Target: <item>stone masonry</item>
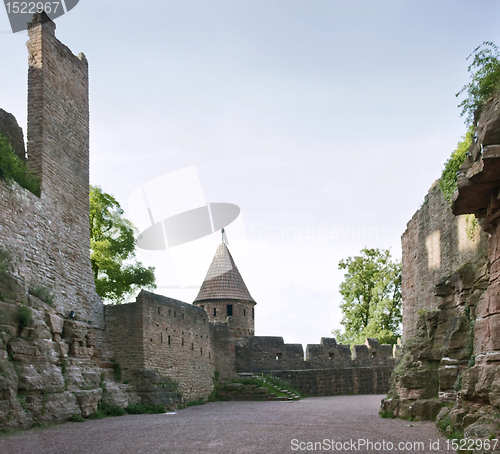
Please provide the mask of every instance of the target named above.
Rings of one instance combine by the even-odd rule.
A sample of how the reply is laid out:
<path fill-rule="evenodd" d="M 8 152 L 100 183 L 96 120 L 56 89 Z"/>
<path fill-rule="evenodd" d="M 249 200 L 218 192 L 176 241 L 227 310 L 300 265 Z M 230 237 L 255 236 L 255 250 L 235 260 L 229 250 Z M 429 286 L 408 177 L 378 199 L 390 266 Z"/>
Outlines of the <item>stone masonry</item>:
<path fill-rule="evenodd" d="M 383 408 L 403 417 L 412 416 L 424 419 L 437 419 L 447 432 L 463 431 L 465 437 L 498 438 L 500 434 L 499 400 L 500 382 L 500 314 L 498 278 L 499 250 L 497 220 L 500 216 L 500 206 L 497 201 L 500 188 L 500 94 L 486 102 L 481 114 L 476 114 L 476 138 L 458 175 L 458 189 L 453 198 L 453 214 L 436 186 L 431 189 L 423 206 L 411 220 L 403 237 L 403 324 L 404 338 L 402 354 L 396 367 L 393 385 Z"/>
<path fill-rule="evenodd" d="M 370 338 L 365 345 L 350 349 L 324 337 L 320 345 L 308 345 L 305 360 L 302 346 L 285 344 L 282 338 L 254 337 L 254 301 L 240 275 L 226 245 L 220 245 L 195 303 L 189 304 L 144 291 L 139 294 L 135 302 L 118 306 L 104 306 L 96 292 L 90 260 L 89 207 L 89 120 L 88 65 L 84 54 L 76 56 L 55 37 L 55 24 L 42 15 L 34 15 L 28 31 L 29 42 L 27 158 L 24 152 L 23 134 L 12 115 L 0 110 L 0 132 L 9 138 L 16 152 L 41 180 L 41 197 L 36 196 L 18 185 L 0 180 L 0 429 L 8 430 L 67 420 L 75 416 L 88 417 L 104 404 L 125 407 L 131 404 L 162 405 L 171 408 L 187 400 L 208 399 L 217 378 L 224 385 L 239 373 L 271 373 L 289 380 L 307 394 L 371 393 L 386 391 L 394 362 L 392 349 Z"/>

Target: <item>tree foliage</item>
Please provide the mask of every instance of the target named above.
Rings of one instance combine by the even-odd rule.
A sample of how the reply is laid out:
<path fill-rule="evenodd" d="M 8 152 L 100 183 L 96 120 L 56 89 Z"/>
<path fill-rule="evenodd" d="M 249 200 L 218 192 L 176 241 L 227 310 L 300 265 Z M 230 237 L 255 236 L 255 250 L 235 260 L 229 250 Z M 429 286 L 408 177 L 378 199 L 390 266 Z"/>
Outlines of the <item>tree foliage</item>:
<path fill-rule="evenodd" d="M 113 196 L 104 192 L 97 186 L 90 186 L 90 226 L 91 248 L 91 261 L 97 293 L 106 300 L 115 304 L 121 303 L 138 289 L 142 288 L 155 289 L 154 267 L 145 268 L 141 263 L 134 260 L 136 241 L 134 237 L 134 228 L 131 222 L 123 217 L 124 212 L 119 204 Z"/>
<path fill-rule="evenodd" d="M 488 99 L 500 90 L 500 54 L 498 46 L 491 42 L 485 41 L 482 45 L 477 47 L 467 58 L 468 61 L 473 56 L 472 63 L 467 67 L 471 77 L 471 81 L 463 87 L 456 95 L 458 98 L 464 91 L 468 95 L 459 105 L 462 109 L 461 116 L 466 116 L 466 124 L 471 125 L 474 121 L 474 115 L 476 111 L 480 111 L 484 103 Z"/>
<path fill-rule="evenodd" d="M 28 190 L 39 197 L 41 193 L 40 181 L 30 170 L 27 166 L 14 152 L 8 138 L 0 133 L 0 178 L 8 182 L 15 181 L 22 187 Z"/>
<path fill-rule="evenodd" d="M 339 330 L 333 330 L 338 342 L 346 344 L 362 344 L 367 337 L 377 338 L 382 343 L 395 344 L 401 333 L 402 312 L 401 283 L 401 266 L 399 262 L 392 262 L 389 250 L 369 249 L 365 248 L 361 251 L 359 256 L 350 257 L 339 262 L 339 269 L 347 270 L 343 281 L 340 286 L 340 292 L 343 298 L 341 306 L 343 317 L 340 324 L 345 328 L 343 333 Z"/>
<path fill-rule="evenodd" d="M 457 189 L 457 173 L 464 162 L 466 158 L 466 155 L 471 145 L 474 134 L 474 126 L 470 125 L 468 131 L 465 136 L 462 136 L 461 141 L 457 143 L 457 147 L 453 152 L 451 156 L 446 163 L 439 182 L 440 187 L 446 200 L 451 204 L 453 194 Z"/>

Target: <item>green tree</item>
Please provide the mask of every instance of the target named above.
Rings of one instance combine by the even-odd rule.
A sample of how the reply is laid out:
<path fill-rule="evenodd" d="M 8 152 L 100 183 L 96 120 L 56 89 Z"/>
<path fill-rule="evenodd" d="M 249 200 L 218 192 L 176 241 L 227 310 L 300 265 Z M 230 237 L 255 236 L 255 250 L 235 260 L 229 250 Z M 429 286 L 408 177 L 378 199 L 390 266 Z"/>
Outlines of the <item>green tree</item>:
<path fill-rule="evenodd" d="M 468 68 L 471 77 L 471 81 L 463 87 L 456 95 L 457 97 L 466 92 L 467 96 L 459 105 L 462 109 L 461 116 L 466 116 L 466 124 L 471 125 L 474 121 L 474 115 L 476 111 L 480 111 L 485 102 L 493 95 L 500 90 L 500 54 L 498 46 L 491 42 L 485 41 L 482 45 L 477 47 L 467 58 L 468 61 L 473 56 L 472 61 Z"/>
<path fill-rule="evenodd" d="M 134 260 L 136 241 L 134 237 L 135 230 L 133 224 L 123 217 L 123 210 L 119 204 L 113 196 L 104 192 L 97 186 L 90 186 L 90 227 L 91 249 L 91 262 L 97 293 L 106 300 L 115 304 L 120 304 L 137 290 L 143 288 L 152 289 L 156 288 L 153 267 L 146 268 L 141 263 Z"/>
<path fill-rule="evenodd" d="M 344 327 L 344 332 L 337 330 L 332 331 L 338 342 L 346 344 L 362 344 L 367 337 L 377 338 L 381 343 L 395 344 L 401 333 L 402 312 L 401 283 L 401 263 L 391 261 L 391 256 L 389 250 L 370 249 L 366 248 L 361 251 L 359 256 L 350 257 L 339 262 L 339 269 L 346 270 L 343 281 L 340 286 L 340 292 L 343 298 L 341 306 L 343 317 L 340 324 Z"/>

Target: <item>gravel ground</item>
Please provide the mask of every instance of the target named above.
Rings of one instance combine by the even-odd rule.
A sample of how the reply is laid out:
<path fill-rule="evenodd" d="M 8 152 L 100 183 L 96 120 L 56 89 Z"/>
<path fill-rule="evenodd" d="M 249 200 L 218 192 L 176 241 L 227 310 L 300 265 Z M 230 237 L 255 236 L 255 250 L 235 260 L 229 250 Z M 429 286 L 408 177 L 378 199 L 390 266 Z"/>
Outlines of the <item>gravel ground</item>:
<path fill-rule="evenodd" d="M 276 454 L 300 452 L 419 453 L 454 452 L 446 449 L 446 440 L 439 436 L 434 423 L 385 419 L 379 418 L 378 411 L 382 395 L 366 396 L 344 396 L 309 398 L 295 402 L 220 402 L 192 407 L 171 414 L 149 415 L 131 415 L 86 421 L 82 423 L 69 423 L 0 436 L 0 454 L 33 454 L 122 453 L 145 454 L 156 453 L 179 454 L 241 454 Z M 374 445 L 363 446 L 363 441 Z"/>

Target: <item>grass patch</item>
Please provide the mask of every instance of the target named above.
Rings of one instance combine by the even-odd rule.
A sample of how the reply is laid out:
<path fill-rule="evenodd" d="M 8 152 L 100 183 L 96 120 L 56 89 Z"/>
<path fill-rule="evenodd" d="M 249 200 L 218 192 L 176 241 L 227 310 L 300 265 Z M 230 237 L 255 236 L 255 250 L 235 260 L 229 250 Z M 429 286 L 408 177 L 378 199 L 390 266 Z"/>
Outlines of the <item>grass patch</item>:
<path fill-rule="evenodd" d="M 114 371 L 114 376 L 115 382 L 120 382 L 121 380 L 121 376 L 122 372 L 120 364 L 117 362 L 116 362 L 113 367 Z"/>
<path fill-rule="evenodd" d="M 126 413 L 131 414 L 159 414 L 167 412 L 165 406 L 161 405 L 148 406 L 141 404 L 136 404 L 132 405 L 129 405 L 129 406 L 125 408 Z"/>
<path fill-rule="evenodd" d="M 76 413 L 72 415 L 71 421 L 76 422 L 85 422 L 85 419 L 80 415 Z"/>
<path fill-rule="evenodd" d="M 39 285 L 41 286 L 37 286 L 31 287 L 29 289 L 29 293 L 34 296 L 38 298 L 47 304 L 51 306 L 53 306 L 55 297 L 51 290 L 44 286 Z"/>
<path fill-rule="evenodd" d="M 10 184 L 11 182 L 15 181 L 22 187 L 28 190 L 40 198 L 41 192 L 41 188 L 40 179 L 34 175 L 24 162 L 15 154 L 8 138 L 4 135 L 0 133 L 0 178 Z"/>
<path fill-rule="evenodd" d="M 20 332 L 30 324 L 32 320 L 32 312 L 30 308 L 25 306 L 19 306 L 16 313 L 16 320 L 17 320 L 19 324 L 18 328 L 19 332 Z"/>
<path fill-rule="evenodd" d="M 380 411 L 379 414 L 381 418 L 388 419 L 394 419 L 397 417 L 390 411 Z"/>
<path fill-rule="evenodd" d="M 186 407 L 201 405 L 205 404 L 206 403 L 202 397 L 199 398 L 199 399 L 192 401 L 190 401 L 186 403 Z"/>

